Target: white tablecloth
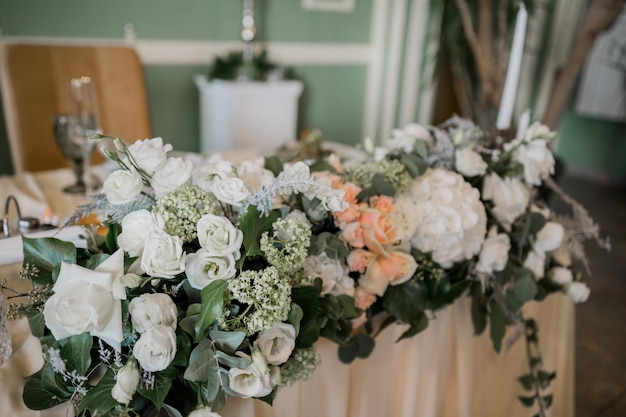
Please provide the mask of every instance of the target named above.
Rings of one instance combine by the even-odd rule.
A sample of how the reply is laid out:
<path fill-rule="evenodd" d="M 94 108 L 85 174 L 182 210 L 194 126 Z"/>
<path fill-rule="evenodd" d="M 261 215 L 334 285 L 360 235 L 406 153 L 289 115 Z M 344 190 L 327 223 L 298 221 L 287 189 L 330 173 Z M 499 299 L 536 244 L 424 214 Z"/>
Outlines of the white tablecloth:
<path fill-rule="evenodd" d="M 312 380 L 283 389 L 272 408 L 257 400 L 232 400 L 220 414 L 224 417 L 382 417 L 503 417 L 532 416 L 534 412 L 523 407 L 516 398 L 524 394 L 516 378 L 528 371 L 524 341 L 520 339 L 509 351 L 495 354 L 487 332 L 478 338 L 473 335 L 469 298 L 465 298 L 439 313 L 426 331 L 412 339 L 394 343 L 403 330 L 397 325 L 385 330 L 376 340 L 377 345 L 371 357 L 365 360 L 358 360 L 348 366 L 339 362 L 335 345 L 323 339 L 317 344 L 322 361 Z M 570 299 L 560 294 L 551 296 L 542 303 L 529 303 L 525 308 L 526 316 L 537 318 L 540 328 L 540 344 L 546 370 L 557 370 L 557 377 L 552 386 L 554 402 L 549 414 L 555 416 L 574 416 L 574 309 Z M 26 409 L 21 400 L 24 377 L 37 371 L 42 364 L 39 341 L 30 335 L 27 321 L 9 322 L 15 354 L 0 368 L 0 416 L 65 416 L 65 409 L 48 410 L 42 413 Z M 16 195 L 22 206 L 22 215 L 41 216 L 47 206 L 60 215 L 70 215 L 75 201 L 58 190 L 72 181 L 71 173 L 67 169 L 51 172 L 0 178 L 0 202 L 10 193 Z M 16 284 L 19 264 L 0 266 L 0 275 Z"/>

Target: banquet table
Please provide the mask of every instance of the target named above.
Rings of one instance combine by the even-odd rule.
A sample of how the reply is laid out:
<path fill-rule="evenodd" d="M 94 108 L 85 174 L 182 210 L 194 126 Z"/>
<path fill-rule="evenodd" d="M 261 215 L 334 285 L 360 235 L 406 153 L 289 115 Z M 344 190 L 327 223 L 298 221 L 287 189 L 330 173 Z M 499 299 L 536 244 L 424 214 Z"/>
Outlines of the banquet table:
<path fill-rule="evenodd" d="M 324 339 L 316 344 L 322 361 L 312 379 L 282 389 L 272 407 L 258 400 L 230 398 L 225 408 L 220 411 L 221 417 L 277 417 L 282 416 L 305 417 L 375 417 L 386 416 L 409 417 L 472 417 L 533 416 L 535 411 L 522 406 L 517 397 L 525 394 L 516 378 L 528 372 L 525 343 L 522 337 L 508 348 L 505 343 L 499 355 L 493 350 L 488 330 L 480 336 L 474 336 L 469 297 L 463 297 L 454 304 L 436 313 L 426 330 L 411 339 L 395 342 L 405 329 L 399 325 L 392 325 L 377 337 L 375 350 L 368 359 L 358 359 L 350 365 L 342 364 L 338 358 L 336 345 Z M 545 370 L 557 372 L 557 377 L 550 387 L 555 399 L 547 415 L 558 416 L 574 416 L 574 308 L 570 298 L 556 293 L 540 303 L 530 302 L 524 308 L 525 315 L 536 319 L 539 325 L 540 345 Z M 31 335 L 26 318 L 8 322 L 14 354 L 0 368 L 0 416 L 66 416 L 67 406 L 39 412 L 26 409 L 21 398 L 25 377 L 37 371 L 43 364 L 40 341 Z M 23 216 L 43 217 L 47 210 L 62 219 L 71 214 L 76 206 L 85 202 L 85 196 L 69 196 L 61 191 L 62 187 L 72 182 L 72 173 L 68 168 L 53 171 L 29 173 L 0 177 L 0 202 L 5 201 L 8 195 L 14 195 L 19 201 Z M 21 262 L 15 254 L 22 247 L 18 238 L 0 240 L 0 278 L 7 278 L 11 287 L 28 285 L 17 277 Z M 514 331 L 508 331 L 505 341 L 514 336 Z"/>

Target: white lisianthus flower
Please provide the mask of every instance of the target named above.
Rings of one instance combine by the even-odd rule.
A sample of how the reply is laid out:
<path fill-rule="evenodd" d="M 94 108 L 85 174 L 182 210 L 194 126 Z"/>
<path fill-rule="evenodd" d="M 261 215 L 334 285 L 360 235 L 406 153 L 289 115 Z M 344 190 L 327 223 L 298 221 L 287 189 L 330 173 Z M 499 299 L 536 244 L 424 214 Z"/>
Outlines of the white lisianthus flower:
<path fill-rule="evenodd" d="M 555 161 L 554 157 L 545 140 L 541 139 L 537 139 L 522 144 L 517 147 L 513 153 L 512 159 L 522 164 L 524 168 L 524 179 L 527 184 L 536 185 L 541 185 L 542 180 L 554 174 Z"/>
<path fill-rule="evenodd" d="M 125 366 L 120 369 L 116 375 L 116 380 L 115 384 L 111 390 L 111 397 L 122 404 L 128 405 L 137 389 L 141 377 L 134 359 L 130 359 Z"/>
<path fill-rule="evenodd" d="M 164 145 L 161 137 L 156 137 L 151 139 L 139 140 L 127 147 L 139 167 L 149 175 L 151 175 L 165 165 L 167 156 L 167 152 L 172 150 L 172 145 L 168 144 Z"/>
<path fill-rule="evenodd" d="M 177 327 L 177 308 L 170 296 L 164 293 L 146 293 L 131 300 L 128 309 L 131 319 L 132 326 L 138 333 L 142 333 L 151 328 L 158 325 L 169 326 L 175 331 Z"/>
<path fill-rule="evenodd" d="M 243 239 L 243 232 L 234 226 L 226 217 L 210 214 L 206 214 L 199 219 L 198 224 L 198 240 L 200 244 L 206 251 L 212 255 L 222 256 L 236 253 L 240 250 Z M 238 254 L 234 256 L 238 258 Z"/>
<path fill-rule="evenodd" d="M 169 192 L 173 191 L 179 187 L 190 183 L 193 166 L 192 162 L 184 160 L 183 158 L 177 157 L 175 158 L 167 158 L 166 162 L 163 167 L 156 171 L 152 176 L 150 183 L 155 192 L 155 196 L 158 200 L 160 198 Z"/>
<path fill-rule="evenodd" d="M 306 258 L 302 264 L 302 267 L 310 277 L 314 279 L 318 277 L 322 279 L 322 290 L 319 296 L 324 296 L 328 294 L 337 296 L 343 294 L 354 295 L 354 280 L 349 275 L 349 269 L 345 263 L 337 259 L 331 259 L 324 253 L 317 256 L 310 256 Z"/>
<path fill-rule="evenodd" d="M 234 277 L 236 273 L 236 261 L 233 254 L 221 255 L 212 255 L 204 249 L 200 249 L 196 253 L 188 254 L 186 260 L 186 274 L 189 282 L 192 287 L 201 290 L 215 280 L 222 279 L 226 280 Z"/>
<path fill-rule="evenodd" d="M 183 242 L 181 238 L 177 236 L 172 236 L 161 230 L 154 230 L 146 237 L 146 243 L 141 258 L 141 269 L 151 277 L 170 279 L 185 270 L 185 259 L 186 255 L 182 246 Z"/>
<path fill-rule="evenodd" d="M 510 241 L 509 236 L 505 233 L 497 234 L 497 227 L 492 227 L 487 238 L 486 239 L 481 250 L 476 268 L 477 271 L 483 273 L 490 273 L 503 270 L 506 266 L 508 259 L 508 253 L 510 249 Z"/>
<path fill-rule="evenodd" d="M 86 332 L 101 339 L 119 352 L 121 346 L 122 336 L 122 316 L 121 299 L 115 296 L 113 286 L 115 279 L 124 274 L 124 256 L 122 250 L 118 250 L 93 270 L 74 264 L 63 262 L 55 284 L 52 289 L 54 293 L 45 303 L 43 312 L 45 324 L 51 331 L 55 339 L 59 340 Z"/>
<path fill-rule="evenodd" d="M 140 209 L 132 212 L 126 215 L 121 222 L 122 232 L 118 235 L 117 240 L 119 247 L 128 253 L 132 257 L 137 257 L 142 253 L 148 236 L 154 231 L 163 229 L 164 223 L 162 218 L 144 209 Z"/>
<path fill-rule="evenodd" d="M 508 177 L 504 179 L 493 173 L 486 177 L 483 186 L 483 200 L 492 200 L 494 204 L 493 213 L 505 230 L 510 231 L 512 223 L 522 214 L 526 211 L 530 200 L 530 191 L 519 179 Z"/>
<path fill-rule="evenodd" d="M 445 268 L 451 267 L 453 263 L 468 259 L 479 253 L 485 238 L 486 230 L 486 214 L 478 191 L 465 181 L 462 176 L 454 172 L 438 169 L 429 169 L 426 173 L 414 180 L 411 191 L 415 206 L 414 216 L 417 220 L 417 229 L 415 235 L 411 240 L 412 245 L 423 252 L 428 252 L 432 253 L 433 260 Z"/>
<path fill-rule="evenodd" d="M 221 179 L 216 178 L 212 183 L 210 187 L 210 192 L 212 192 L 216 199 L 224 203 L 237 207 L 241 207 L 243 204 L 251 195 L 244 183 L 240 178 L 234 177 L 226 177 Z"/>
<path fill-rule="evenodd" d="M 546 222 L 542 229 L 537 232 L 536 239 L 532 248 L 536 251 L 550 252 L 560 248 L 564 235 L 564 228 L 560 223 L 554 222 Z"/>
<path fill-rule="evenodd" d="M 544 277 L 545 271 L 545 265 L 546 257 L 544 252 L 531 250 L 528 254 L 524 262 L 524 266 L 532 271 L 535 277 L 538 280 Z"/>
<path fill-rule="evenodd" d="M 257 349 L 253 349 L 252 354 L 253 363 L 244 369 L 236 368 L 230 368 L 229 373 L 229 385 L 232 390 L 239 394 L 242 398 L 263 397 L 271 393 L 273 385 L 268 367 L 262 353 Z"/>
<path fill-rule="evenodd" d="M 188 416 L 189 417 L 221 417 L 218 413 L 212 412 L 211 407 L 207 406 L 208 407 L 199 408 L 191 412 Z"/>
<path fill-rule="evenodd" d="M 230 177 L 236 177 L 234 166 L 231 162 L 224 160 L 219 156 L 214 156 L 206 161 L 197 165 L 192 171 L 192 184 L 198 186 L 204 190 L 209 192 L 214 181 Z"/>
<path fill-rule="evenodd" d="M 580 282 L 572 282 L 566 286 L 566 294 L 571 298 L 574 303 L 581 303 L 585 302 L 588 298 L 590 294 L 590 290 L 588 286 L 584 283 Z"/>
<path fill-rule="evenodd" d="M 111 173 L 103 183 L 103 191 L 107 199 L 111 204 L 116 205 L 126 204 L 131 202 L 140 194 L 143 189 L 143 183 L 140 174 L 135 171 L 128 171 L 120 169 Z"/>
<path fill-rule="evenodd" d="M 559 285 L 564 286 L 573 282 L 573 275 L 571 270 L 567 268 L 563 267 L 555 267 L 550 270 L 550 280 L 555 283 Z"/>
<path fill-rule="evenodd" d="M 158 325 L 146 330 L 136 342 L 133 348 L 133 355 L 143 369 L 149 372 L 156 372 L 161 371 L 167 368 L 175 357 L 177 351 L 176 336 L 175 332 L 170 326 Z"/>
<path fill-rule="evenodd" d="M 464 176 L 468 177 L 472 177 L 484 175 L 487 168 L 487 164 L 479 154 L 470 148 L 464 148 L 460 149 L 457 149 L 455 153 L 455 169 Z"/>
<path fill-rule="evenodd" d="M 264 168 L 264 158 L 259 158 L 254 161 L 245 161 L 240 164 L 237 170 L 239 177 L 243 181 L 246 188 L 252 193 L 256 193 L 263 187 L 268 187 L 274 178 L 274 174 L 270 171 Z"/>
<path fill-rule="evenodd" d="M 295 347 L 295 340 L 296 336 L 294 326 L 287 323 L 279 323 L 275 326 L 259 333 L 257 338 L 253 344 L 254 348 L 259 349 L 264 356 L 267 362 L 272 365 L 280 365 L 286 362 L 291 354 Z"/>

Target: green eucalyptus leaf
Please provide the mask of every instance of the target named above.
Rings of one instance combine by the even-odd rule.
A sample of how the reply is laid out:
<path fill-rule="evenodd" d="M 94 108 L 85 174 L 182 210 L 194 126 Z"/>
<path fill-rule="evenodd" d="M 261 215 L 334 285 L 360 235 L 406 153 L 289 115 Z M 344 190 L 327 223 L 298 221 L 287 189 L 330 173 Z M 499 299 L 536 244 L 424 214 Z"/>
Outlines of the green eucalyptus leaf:
<path fill-rule="evenodd" d="M 60 349 L 61 358 L 66 361 L 66 365 L 69 370 L 76 370 L 81 375 L 85 375 L 91 365 L 91 357 L 90 353 L 93 346 L 93 337 L 88 333 L 86 332 L 79 335 L 70 336 L 66 341 L 65 345 Z"/>
<path fill-rule="evenodd" d="M 220 350 L 230 353 L 234 353 L 244 340 L 246 335 L 244 332 L 227 332 L 215 329 L 209 331 L 209 336 Z"/>
<path fill-rule="evenodd" d="M 523 405 L 528 408 L 533 406 L 535 399 L 535 397 L 529 397 L 519 396 L 518 398 Z"/>
<path fill-rule="evenodd" d="M 417 318 L 411 323 L 409 328 L 399 337 L 397 341 L 399 341 L 406 338 L 410 338 L 425 330 L 428 326 L 429 320 L 427 316 L 424 312 L 420 312 Z"/>
<path fill-rule="evenodd" d="M 183 417 L 181 413 L 178 410 L 173 407 L 169 405 L 164 403 L 161 408 L 166 414 L 167 417 Z"/>
<path fill-rule="evenodd" d="M 228 367 L 233 368 L 245 369 L 247 367 L 251 364 L 250 360 L 243 358 L 229 355 L 221 351 L 216 351 L 216 356 L 219 363 Z"/>
<path fill-rule="evenodd" d="M 339 358 L 342 363 L 347 364 L 352 363 L 357 356 L 357 347 L 355 342 L 352 340 L 345 344 L 339 346 L 338 353 Z"/>
<path fill-rule="evenodd" d="M 52 284 L 54 283 L 53 271 L 60 266 L 61 262 L 76 263 L 76 247 L 71 243 L 54 238 L 30 238 L 22 236 L 24 259 L 22 264 L 36 265 L 39 269 L 39 276 L 33 279 L 34 282 L 41 285 Z"/>
<path fill-rule="evenodd" d="M 179 323 L 179 327 L 184 331 L 193 337 L 195 337 L 195 326 L 199 317 L 199 313 L 195 315 L 183 318 Z"/>
<path fill-rule="evenodd" d="M 359 317 L 362 312 L 356 308 L 354 298 L 345 294 L 343 294 L 335 297 L 341 307 L 341 318 L 348 320 Z"/>
<path fill-rule="evenodd" d="M 108 254 L 102 253 L 98 253 L 100 254 L 95 254 L 90 257 L 84 265 L 84 267 L 93 270 L 108 258 L 111 256 Z"/>
<path fill-rule="evenodd" d="M 215 280 L 201 290 L 202 310 L 194 327 L 195 333 L 195 339 L 197 343 L 202 338 L 204 331 L 218 319 L 222 315 L 224 300 L 224 294 L 228 286 L 227 280 Z"/>
<path fill-rule="evenodd" d="M 80 415 L 88 410 L 93 415 L 106 415 L 111 410 L 119 404 L 111 395 L 111 390 L 115 384 L 115 376 L 113 371 L 109 367 L 103 377 L 95 387 L 91 388 L 78 404 L 78 414 Z"/>
<path fill-rule="evenodd" d="M 528 391 L 532 391 L 533 387 L 533 376 L 530 374 L 526 374 L 518 378 L 518 380 L 524 389 Z"/>
<path fill-rule="evenodd" d="M 356 356 L 360 358 L 366 358 L 370 355 L 373 350 L 375 346 L 375 342 L 373 338 L 369 335 L 362 333 L 358 333 L 353 339 L 356 344 Z"/>
<path fill-rule="evenodd" d="M 194 349 L 190 357 L 189 365 L 185 371 L 183 377 L 189 381 L 200 382 L 208 381 L 211 374 L 215 373 L 217 364 L 214 358 L 214 352 L 210 345 L 210 341 L 208 345 L 199 346 Z"/>
<path fill-rule="evenodd" d="M 426 141 L 422 140 L 415 140 L 414 145 L 414 152 L 418 154 L 423 160 L 427 159 L 428 155 L 428 150 L 427 146 Z"/>
<path fill-rule="evenodd" d="M 472 317 L 474 328 L 474 335 L 481 335 L 484 331 L 487 325 L 487 313 L 483 303 L 483 299 L 484 297 L 482 285 L 479 281 L 473 284 L 472 291 L 472 305 L 471 309 Z"/>
<path fill-rule="evenodd" d="M 545 217 L 541 214 L 537 212 L 532 212 L 529 214 L 530 218 L 530 226 L 529 231 L 531 234 L 535 234 L 541 230 L 545 225 L 547 221 Z"/>
<path fill-rule="evenodd" d="M 506 330 L 506 320 L 505 313 L 501 305 L 494 301 L 490 303 L 491 312 L 490 310 L 490 336 L 495 350 L 499 353 L 501 349 L 502 343 Z"/>
<path fill-rule="evenodd" d="M 302 319 L 304 314 L 302 308 L 296 304 L 292 302 L 287 321 L 294 327 L 295 331 L 296 337 L 299 335 L 300 329 L 300 323 Z"/>
<path fill-rule="evenodd" d="M 388 312 L 400 320 L 405 323 L 410 324 L 417 319 L 426 306 L 426 290 L 413 280 L 410 280 L 400 285 L 389 286 L 383 296 L 383 305 Z"/>
<path fill-rule="evenodd" d="M 156 376 L 154 384 L 151 390 L 147 387 L 140 385 L 137 390 L 139 394 L 147 398 L 159 409 L 161 408 L 167 395 L 170 391 L 173 380 L 180 374 L 177 368 L 173 366 L 169 366 L 168 368 L 155 374 Z"/>
<path fill-rule="evenodd" d="M 264 167 L 270 171 L 275 175 L 273 176 L 278 176 L 282 170 L 283 168 L 283 164 L 281 160 L 276 156 L 270 156 L 265 158 L 265 162 Z"/>
<path fill-rule="evenodd" d="M 387 181 L 382 174 L 376 173 L 372 179 L 372 187 L 375 191 L 377 195 L 395 196 L 396 191 L 392 184 Z"/>
<path fill-rule="evenodd" d="M 220 410 L 225 406 L 226 402 L 226 394 L 224 390 L 220 387 L 211 405 L 212 410 L 216 412 Z M 214 383 L 219 386 L 219 379 L 218 381 Z"/>
<path fill-rule="evenodd" d="M 190 355 L 191 345 L 191 341 L 188 335 L 184 332 L 184 328 L 183 331 L 176 331 L 176 335 L 177 341 L 176 345 L 177 347 L 177 351 L 175 356 L 171 364 L 173 366 L 177 366 L 186 367 L 188 364 L 188 358 Z"/>
<path fill-rule="evenodd" d="M 300 322 L 300 330 L 296 342 L 296 346 L 300 348 L 304 348 L 312 346 L 319 338 L 320 334 L 320 319 L 318 315 L 320 306 L 319 296 L 320 292 L 319 289 L 311 286 L 305 286 L 292 289 L 292 301 L 302 308 L 303 316 Z"/>

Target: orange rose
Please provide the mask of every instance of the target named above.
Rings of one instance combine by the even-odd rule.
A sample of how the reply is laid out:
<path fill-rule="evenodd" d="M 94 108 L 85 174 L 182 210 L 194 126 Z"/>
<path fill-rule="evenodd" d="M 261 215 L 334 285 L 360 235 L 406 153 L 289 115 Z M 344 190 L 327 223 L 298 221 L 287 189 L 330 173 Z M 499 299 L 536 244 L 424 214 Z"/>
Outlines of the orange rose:
<path fill-rule="evenodd" d="M 346 260 L 349 267 L 351 271 L 355 271 L 363 273 L 375 255 L 371 252 L 364 249 L 356 249 L 351 251 Z"/>
<path fill-rule="evenodd" d="M 371 207 L 380 211 L 384 213 L 391 213 L 394 209 L 393 199 L 388 196 L 380 195 L 382 196 L 375 196 L 370 198 L 370 205 Z"/>
<path fill-rule="evenodd" d="M 357 203 L 357 196 L 361 191 L 362 189 L 355 184 L 353 183 L 346 183 L 340 188 L 345 191 L 344 200 L 349 203 L 354 204 L 352 203 Z"/>
<path fill-rule="evenodd" d="M 355 306 L 360 309 L 364 310 L 370 307 L 376 300 L 376 295 L 368 292 L 360 286 L 355 288 L 355 293 L 354 297 L 355 301 Z"/>
<path fill-rule="evenodd" d="M 364 244 L 361 225 L 357 222 L 353 222 L 346 225 L 343 229 L 341 233 L 341 238 L 345 241 L 349 243 L 352 247 L 359 248 L 363 248 Z"/>
<path fill-rule="evenodd" d="M 359 220 L 363 230 L 362 234 L 364 244 L 373 252 L 380 254 L 386 253 L 382 246 L 393 243 L 399 239 L 399 234 L 397 229 L 394 224 L 388 216 L 378 210 L 372 208 L 363 210 Z"/>

